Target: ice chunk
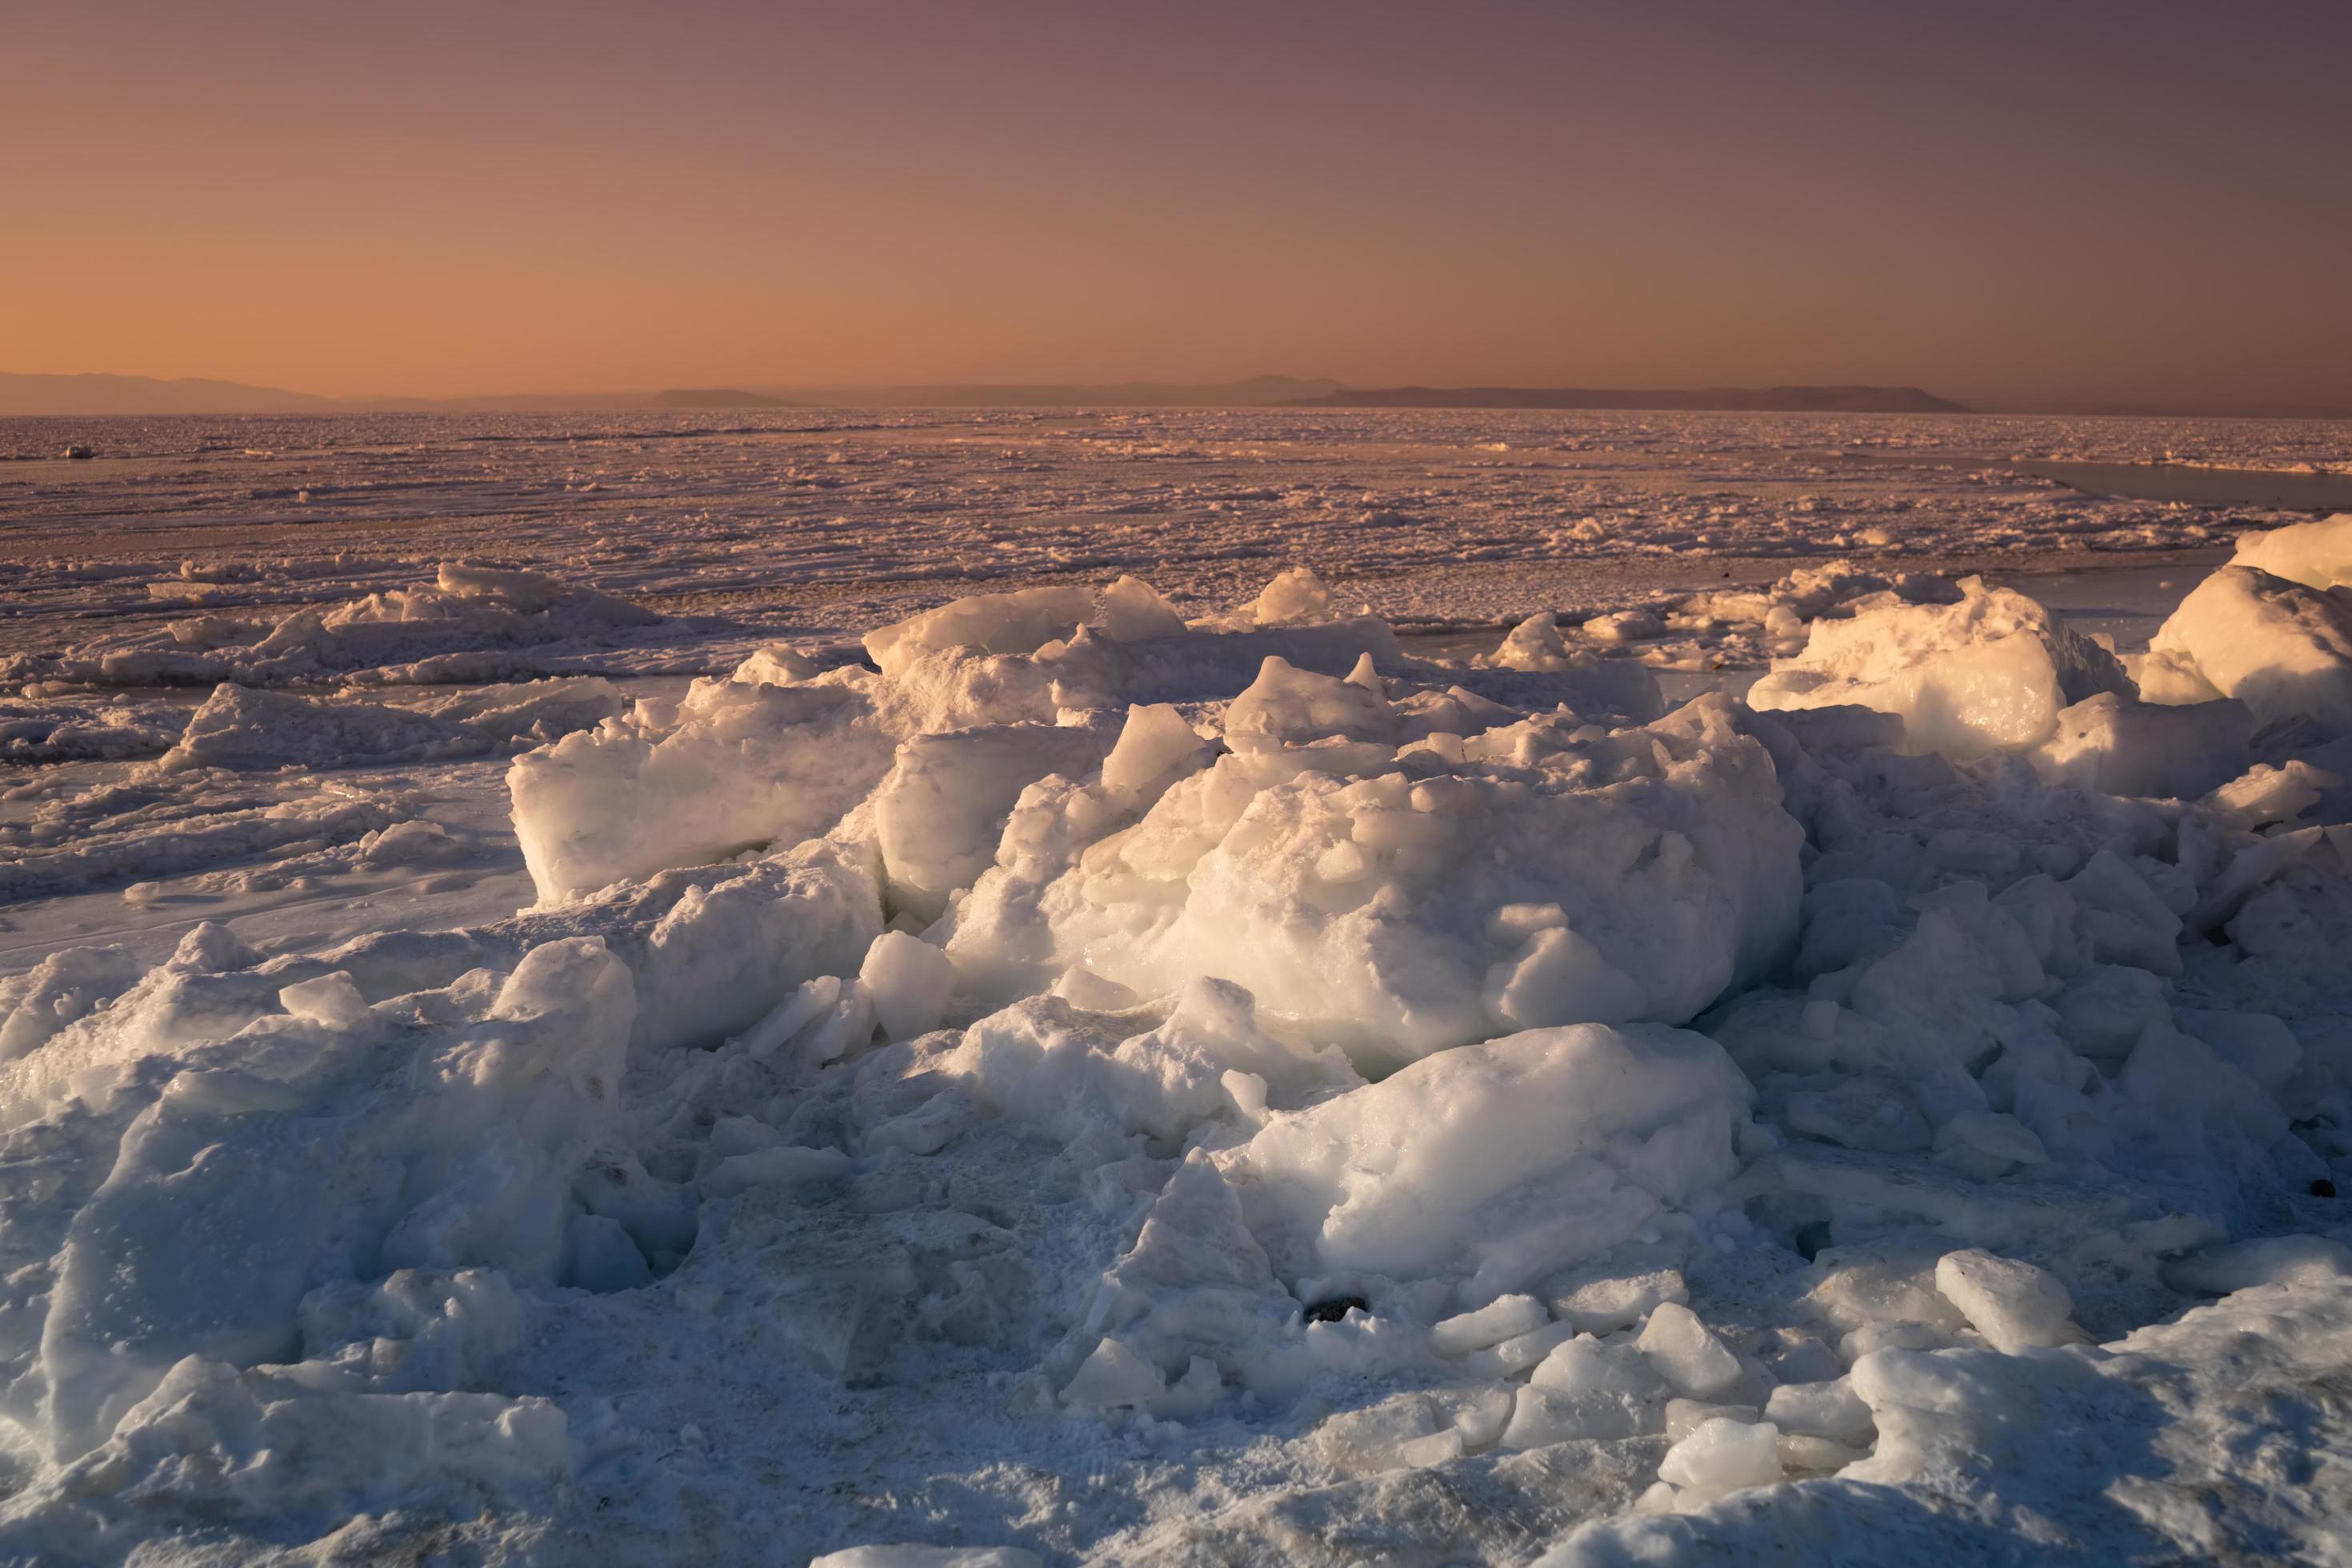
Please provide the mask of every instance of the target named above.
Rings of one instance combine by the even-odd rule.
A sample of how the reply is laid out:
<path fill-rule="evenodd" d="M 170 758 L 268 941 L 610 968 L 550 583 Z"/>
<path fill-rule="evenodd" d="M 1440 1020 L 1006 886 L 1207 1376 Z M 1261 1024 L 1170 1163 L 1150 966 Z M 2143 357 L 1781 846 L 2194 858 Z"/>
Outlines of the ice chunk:
<path fill-rule="evenodd" d="M 2291 1079 L 2304 1059 L 2304 1048 L 2288 1025 L 2273 1015 L 2246 1011 L 2182 1008 L 2177 1015 L 2182 1029 L 2209 1044 L 2223 1058 L 2265 1088 L 2276 1091 Z"/>
<path fill-rule="evenodd" d="M 2177 944 L 2181 930 L 2180 919 L 2150 887 L 2142 867 L 2104 847 L 2063 884 L 2077 905 L 2077 928 L 2088 957 L 2097 962 L 2135 966 L 2158 974 L 2178 974 L 2181 964 Z"/>
<path fill-rule="evenodd" d="M 1550 1282 L 1553 1312 L 1584 1332 L 1607 1333 L 1638 1323 L 1662 1303 L 1685 1303 L 1689 1296 L 1681 1271 L 1670 1268 L 1622 1273 L 1604 1263 Z"/>
<path fill-rule="evenodd" d="M 491 735 L 458 723 L 396 708 L 348 700 L 317 700 L 224 682 L 191 717 L 180 741 L 152 765 L 163 773 L 214 767 L 252 771 L 296 767 L 322 768 L 473 755 L 491 750 L 498 743 Z"/>
<path fill-rule="evenodd" d="M 1572 1397 L 1605 1392 L 1658 1405 L 1661 1410 L 1673 1387 L 1637 1346 L 1621 1340 L 1604 1342 L 1589 1334 L 1580 1334 L 1556 1348 L 1536 1370 L 1531 1385 Z"/>
<path fill-rule="evenodd" d="M 215 973 L 247 967 L 259 962 L 257 953 L 227 926 L 215 921 L 204 921 L 187 931 L 178 942 L 168 966 L 178 973 Z M 68 949 L 51 956 L 59 959 L 69 953 L 103 950 Z M 5 1005 L 6 983 L 0 983 L 0 1007 Z M 10 1053 L 0 1047 L 0 1058 Z"/>
<path fill-rule="evenodd" d="M 1488 1299 L 1622 1242 L 1654 1214 L 1732 1173 L 1731 1131 L 1748 1100 L 1747 1081 L 1710 1039 L 1659 1026 L 1581 1026 L 1524 1033 L 1428 1057 L 1381 1082 L 1272 1120 L 1237 1156 L 1265 1198 L 1316 1238 L 1317 1254 L 1328 1267 L 1403 1274 L 1452 1266 L 1475 1270 Z"/>
<path fill-rule="evenodd" d="M 867 853 L 815 840 L 782 853 L 727 867 L 667 871 L 643 883 L 625 883 L 556 910 L 527 911 L 498 930 L 500 936 L 527 942 L 583 931 L 601 936 L 634 973 L 640 1004 L 632 1049 L 664 1049 L 681 1043 L 706 1047 L 751 1029 L 807 982 L 853 973 L 881 928 L 879 899 Z M 791 1034 L 843 998 L 833 994 L 802 1017 Z M 863 1020 L 870 1034 L 870 1004 Z"/>
<path fill-rule="evenodd" d="M 1783 1433 L 1816 1436 L 1857 1447 L 1867 1447 L 1875 1433 L 1871 1409 L 1854 1391 L 1851 1377 L 1842 1377 L 1811 1384 L 1784 1384 L 1772 1389 L 1763 1415 Z"/>
<path fill-rule="evenodd" d="M 886 676 L 901 677 L 926 655 L 963 647 L 985 654 L 1027 654 L 1076 630 L 1094 611 L 1095 595 L 1083 585 L 1054 585 L 965 597 L 866 634 L 863 640 L 866 653 Z"/>
<path fill-rule="evenodd" d="M 942 912 L 952 891 L 971 885 L 993 861 L 1003 826 L 1024 788 L 1051 773 L 1084 777 L 1102 762 L 1115 737 L 1107 725 L 1019 724 L 974 727 L 913 736 L 898 747 L 893 767 L 876 790 L 871 809 L 893 906 L 928 921 Z"/>
<path fill-rule="evenodd" d="M 936 947 L 905 932 L 885 931 L 867 951 L 857 978 L 872 999 L 875 1016 L 887 1039 L 909 1039 L 938 1026 L 954 985 L 954 970 L 947 955 Z"/>
<path fill-rule="evenodd" d="M 1947 1253 L 1937 1263 L 1935 1275 L 1937 1289 L 1994 1348 L 2007 1353 L 2064 1343 L 2076 1336 L 2070 1321 L 2073 1300 L 2064 1285 L 2046 1271 L 2030 1264 L 1999 1257 L 1979 1248 Z"/>
<path fill-rule="evenodd" d="M 1594 640 L 1606 643 L 1622 643 L 1654 639 L 1664 635 L 1665 626 L 1657 614 L 1648 609 L 1634 608 L 1593 616 L 1582 623 L 1583 633 Z"/>
<path fill-rule="evenodd" d="M 2192 799 L 2234 777 L 2245 764 L 2253 716 L 2244 704 L 2228 700 L 2172 706 L 2142 701 L 2105 691 L 2061 710 L 2053 732 L 2036 748 L 2031 758 L 2043 779 L 2117 795 Z"/>
<path fill-rule="evenodd" d="M 2141 700 L 2149 704 L 2185 706 L 2200 705 L 2226 700 L 2224 694 L 2201 674 L 2188 655 L 2175 648 L 2144 654 L 2130 668 Z"/>
<path fill-rule="evenodd" d="M 1556 672 L 1572 668 L 1575 660 L 1559 632 L 1554 612 L 1547 611 L 1529 616 L 1515 626 L 1487 661 L 1496 668 L 1537 672 Z"/>
<path fill-rule="evenodd" d="M 1363 679 L 1340 679 L 1297 668 L 1280 657 L 1268 656 L 1256 680 L 1233 701 L 1224 717 L 1225 740 L 1237 750 L 1263 750 L 1337 737 L 1358 741 L 1394 740 L 1398 724 L 1376 676 L 1370 676 L 1368 658 Z"/>
<path fill-rule="evenodd" d="M 1642 984 L 1612 963 L 1592 942 L 1560 922 L 1533 931 L 1516 956 L 1490 966 L 1482 994 L 1487 1014 L 1505 1026 L 1529 1027 L 1580 1018 L 1599 1022 L 1621 1022 L 1642 1016 L 1649 1002 Z"/>
<path fill-rule="evenodd" d="M 1508 1338 L 1485 1350 L 1472 1352 L 1461 1358 L 1464 1370 L 1470 1374 L 1502 1379 L 1524 1376 L 1542 1363 L 1557 1347 L 1575 1338 L 1580 1330 L 1569 1322 L 1549 1322 L 1538 1329 Z"/>
<path fill-rule="evenodd" d="M 1540 1447 L 1580 1439 L 1612 1439 L 1639 1435 L 1659 1425 L 1655 1406 L 1632 1407 L 1613 1394 L 1577 1397 L 1531 1384 L 1521 1385 L 1515 1394 L 1513 1412 L 1500 1440 L 1503 1447 L 1513 1450 Z"/>
<path fill-rule="evenodd" d="M 1033 998 L 973 1023 L 938 1070 L 962 1082 L 981 1103 L 1072 1140 L 1101 1127 L 1174 1141 L 1211 1120 L 1254 1124 L 1267 1104 L 1291 1106 L 1315 1092 L 1357 1081 L 1335 1051 L 1292 1047 L 1259 1030 L 1249 994 L 1224 983 L 1202 979 L 1184 987 L 1158 1027 L 1133 1033 L 1139 1024 L 1089 1015 L 1055 997 Z"/>
<path fill-rule="evenodd" d="M 1184 634 L 1186 623 L 1163 596 L 1141 579 L 1124 574 L 1100 592 L 1093 605 L 1088 624 L 1105 637 L 1118 642 L 1133 642 Z"/>
<path fill-rule="evenodd" d="M 1745 1488 L 1772 1484 L 1781 1480 L 1782 1471 L 1776 1446 L 1779 1431 L 1770 1422 L 1746 1424 L 1720 1416 L 1705 1423 L 1670 1449 L 1660 1465 L 1660 1479 L 1701 1500 Z"/>
<path fill-rule="evenodd" d="M 677 727 L 657 739 L 632 732 L 583 731 L 518 758 L 508 773 L 517 838 L 543 902 L 557 902 L 666 868 L 703 864 L 765 845 L 789 846 L 824 833 L 870 792 L 887 771 L 897 742 L 859 692 L 847 687 L 700 681 L 686 700 Z"/>
<path fill-rule="evenodd" d="M 1556 717 L 1486 733 L 1470 760 L 1386 771 L 1384 749 L 1369 761 L 1377 776 L 1347 779 L 1321 770 L 1357 767 L 1369 745 L 1325 745 L 1234 752 L 1171 787 L 1136 826 L 1091 848 L 1039 897 L 1057 957 L 1148 996 L 1205 973 L 1245 985 L 1265 1006 L 1309 1021 L 1381 1066 L 1517 1026 L 1688 1017 L 1735 979 L 1772 962 L 1793 934 L 1799 888 L 1794 852 L 1801 832 L 1781 809 L 1770 761 L 1721 698 L 1706 698 L 1650 726 L 1598 737 Z M 1325 679 L 1322 691 L 1348 724 L 1376 722 L 1381 700 L 1359 686 Z"/>
<path fill-rule="evenodd" d="M 354 1027 L 368 1016 L 368 1005 L 348 973 L 338 971 L 282 988 L 278 994 L 278 1004 L 290 1015 L 336 1030 Z"/>
<path fill-rule="evenodd" d="M 2340 1241 L 2315 1236 L 2290 1236 L 2226 1243 L 2200 1249 L 2164 1266 L 2163 1278 L 2176 1289 L 2198 1294 L 2220 1296 L 2263 1286 L 2329 1284 L 2352 1274 L 2352 1249 Z"/>
<path fill-rule="evenodd" d="M 2168 657 L 2190 667 L 2221 692 L 2242 702 L 2263 723 L 2304 716 L 2333 730 L 2352 729 L 2352 599 L 2346 591 L 2317 589 L 2241 564 L 2220 567 L 2187 596 L 2150 640 L 2150 658 Z"/>
<path fill-rule="evenodd" d="M 1656 1373 L 1686 1398 L 1707 1399 L 1730 1388 L 1742 1375 L 1743 1369 L 1736 1354 L 1686 1307 L 1674 1302 L 1661 1302 L 1653 1311 L 1634 1346 Z"/>
<path fill-rule="evenodd" d="M 1346 676 L 1366 654 L 1383 667 L 1395 668 L 1404 658 L 1387 623 L 1368 616 L 1312 626 L 1192 629 L 1125 643 L 1084 626 L 1067 641 L 1046 646 L 1030 662 L 1034 675 L 1045 681 L 1054 703 L 1066 709 L 1095 710 L 1140 703 L 1224 700 L 1238 695 L 1258 677 L 1266 658 L 1279 658 L 1294 667 L 1330 676 Z"/>
<path fill-rule="evenodd" d="M 1758 1406 L 1711 1403 L 1685 1397 L 1676 1397 L 1667 1400 L 1664 1409 L 1664 1434 L 1670 1442 L 1679 1442 L 1709 1420 L 1727 1419 L 1752 1425 L 1762 1417 Z"/>
<path fill-rule="evenodd" d="M 1243 612 L 1249 621 L 1259 626 L 1285 626 L 1320 622 L 1333 619 L 1331 592 L 1312 568 L 1299 565 L 1278 574 Z"/>
<path fill-rule="evenodd" d="M 1159 1398 L 1165 1391 L 1165 1380 L 1160 1373 L 1118 1339 L 1106 1335 L 1061 1392 L 1064 1403 L 1081 1407 L 1106 1408 L 1143 1405 Z"/>
<path fill-rule="evenodd" d="M 1369 1475 L 1404 1468 L 1420 1468 L 1461 1456 L 1465 1447 L 1434 1398 L 1426 1394 L 1405 1394 L 1355 1411 L 1334 1415 L 1315 1431 L 1315 1447 L 1327 1464 L 1345 1475 Z"/>
<path fill-rule="evenodd" d="M 2303 760 L 2294 759 L 2283 765 L 2259 763 L 2211 790 L 2200 804 L 2231 826 L 2250 829 L 2273 823 L 2291 823 L 2323 798 L 2325 791 L 2341 782 L 2337 776 L 2315 768 Z"/>
<path fill-rule="evenodd" d="M 427 700 L 420 705 L 423 712 L 500 742 L 544 743 L 622 715 L 630 706 L 614 683 L 596 677 L 502 683 L 475 690 L 460 690 Z"/>
<path fill-rule="evenodd" d="M 1454 1357 L 1492 1346 L 1544 1327 L 1550 1320 L 1542 1304 L 1530 1295 L 1502 1296 L 1479 1310 L 1438 1321 L 1431 1330 L 1431 1348 L 1437 1355 Z"/>
<path fill-rule="evenodd" d="M 1115 800 L 1140 802 L 1155 796 L 1159 786 L 1195 771 L 1213 755 L 1213 749 L 1171 705 L 1131 706 L 1116 742 L 1102 765 L 1101 785 Z"/>
<path fill-rule="evenodd" d="M 1846 1444 L 1812 1435 L 1782 1432 L 1777 1440 L 1776 1450 L 1785 1470 L 1817 1473 L 1837 1471 L 1869 1458 L 1868 1448 Z"/>
<path fill-rule="evenodd" d="M 772 644 L 760 648 L 744 659 L 731 673 L 731 680 L 750 684 L 793 685 L 813 679 L 820 672 L 816 662 L 787 645 Z"/>
<path fill-rule="evenodd" d="M 2240 535 L 2230 564 L 2257 570 L 2320 590 L 2352 584 L 2352 511 L 2317 521 Z"/>
<path fill-rule="evenodd" d="M 1802 655 L 1781 661 L 1750 689 L 1748 701 L 1759 710 L 1806 709 L 1853 703 L 1899 715 L 1905 721 L 1905 749 L 1967 760 L 1992 751 L 2036 746 L 2054 734 L 2061 710 L 2102 691 L 2127 694 L 2133 689 L 2122 668 L 2104 647 L 2068 630 L 2062 619 L 2027 596 L 2006 589 L 1989 589 L 1975 578 L 1964 580 L 1960 603 L 1948 605 L 1892 605 L 1864 611 L 1846 620 L 1817 620 Z"/>
<path fill-rule="evenodd" d="M 1936 1131 L 1933 1152 L 1937 1161 L 1981 1180 L 1993 1180 L 2021 1167 L 2044 1163 L 2049 1156 L 2041 1138 L 2012 1115 L 1984 1111 L 1962 1111 Z"/>
<path fill-rule="evenodd" d="M 1662 1430 L 1671 1389 L 1630 1343 L 1603 1343 L 1584 1334 L 1555 1347 L 1516 1396 L 1514 1415 L 1502 1438 L 1506 1447 L 1519 1448 L 1542 1446 L 1575 1438 L 1619 1438 Z"/>
<path fill-rule="evenodd" d="M 362 835 L 356 847 L 359 860 L 369 867 L 429 866 L 457 864 L 469 858 L 469 847 L 436 823 L 415 819 L 397 823 Z"/>
<path fill-rule="evenodd" d="M 894 1544 L 855 1547 L 816 1556 L 808 1568 L 1043 1568 L 1043 1559 L 1029 1551 L 1006 1547 L 943 1547 L 922 1545 Z"/>
<path fill-rule="evenodd" d="M 1965 1318 L 1937 1288 L 1935 1272 L 1943 1250 L 1929 1238 L 1903 1237 L 1868 1244 L 1826 1248 L 1815 1259 L 1822 1277 L 1805 1300 L 1816 1315 L 1839 1331 L 1849 1332 L 1890 1324 L 1916 1324 L 1947 1336 L 1962 1329 Z"/>

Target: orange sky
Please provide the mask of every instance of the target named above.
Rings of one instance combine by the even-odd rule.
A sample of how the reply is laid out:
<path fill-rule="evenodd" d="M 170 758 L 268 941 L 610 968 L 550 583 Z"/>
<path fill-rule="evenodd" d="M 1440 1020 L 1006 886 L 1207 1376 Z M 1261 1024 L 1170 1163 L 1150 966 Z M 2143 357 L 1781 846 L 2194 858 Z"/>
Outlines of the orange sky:
<path fill-rule="evenodd" d="M 2341 80 L 2352 35 L 2346 0 L 2179 5 L 1 5 L 0 370 L 219 376 L 332 394 L 446 395 L 841 381 L 1222 379 L 1270 370 L 1352 381 L 1675 385 L 1810 381 L 1913 382 L 1955 395 L 2352 403 L 2352 124 Z"/>

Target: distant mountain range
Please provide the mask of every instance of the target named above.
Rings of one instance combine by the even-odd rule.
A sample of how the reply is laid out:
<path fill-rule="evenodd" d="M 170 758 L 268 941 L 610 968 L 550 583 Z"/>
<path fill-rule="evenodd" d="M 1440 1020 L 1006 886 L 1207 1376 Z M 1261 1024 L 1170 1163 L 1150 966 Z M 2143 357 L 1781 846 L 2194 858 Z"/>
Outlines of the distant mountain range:
<path fill-rule="evenodd" d="M 0 416 L 278 413 L 331 413 L 341 406 L 330 399 L 290 391 L 208 379 L 162 380 L 139 376 L 106 374 L 17 374 L 0 372 Z"/>
<path fill-rule="evenodd" d="M 1293 401 L 1293 405 L 1317 407 L 1559 409 L 1864 413 L 1967 413 L 1968 408 L 1915 387 L 1840 385 L 1683 390 L 1622 390 L 1561 387 L 1539 388 L 1507 387 L 1344 389 Z"/>
<path fill-rule="evenodd" d="M 1301 403 L 1343 390 L 1340 382 L 1261 374 L 1230 383 L 1184 384 L 1137 381 L 1110 384 L 851 384 L 777 387 L 772 390 L 800 403 L 870 407 L 959 406 L 1004 407 L 1033 406 L 1115 407 L 1119 406 L 1268 406 Z"/>
<path fill-rule="evenodd" d="M 789 407 L 797 405 L 785 399 L 761 393 L 727 388 L 666 389 L 646 400 L 643 406 L 658 409 L 744 409 Z"/>
<path fill-rule="evenodd" d="M 1646 391 L 1565 387 L 1352 388 L 1329 379 L 1265 375 L 1222 383 L 829 384 L 688 388 L 600 394 L 521 394 L 442 399 L 384 396 L 338 398 L 213 379 L 165 379 L 114 374 L 21 374 L 0 372 L 0 416 L 91 416 L 166 415 L 324 415 L 365 412 L 499 413 L 759 410 L 807 406 L 890 407 L 1245 407 L 1558 409 L 1848 413 L 1970 413 L 2345 418 L 2347 410 L 2273 405 L 2132 405 L 2065 400 L 1976 399 L 1966 405 L 1915 387 L 1842 385 Z"/>
<path fill-rule="evenodd" d="M 636 410 L 761 409 L 812 405 L 884 407 L 949 406 L 1262 406 L 1309 398 L 1339 390 L 1339 382 L 1266 375 L 1218 384 L 1124 383 L 1103 384 L 1003 384 L 726 387 L 608 394 L 522 394 L 443 399 L 385 396 L 330 398 L 284 389 L 207 379 L 165 379 L 115 374 L 20 374 L 0 372 L 0 416 L 289 414 L 363 412 L 617 412 Z"/>
<path fill-rule="evenodd" d="M 278 388 L 199 378 L 170 380 L 115 374 L 0 374 L 0 416 L 108 416 L 160 415 L 326 415 L 359 412 L 622 412 L 636 410 L 755 409 L 791 407 L 789 400 L 765 392 L 724 388 L 672 389 L 655 393 L 520 395 L 446 399 L 393 397 L 331 398 Z"/>

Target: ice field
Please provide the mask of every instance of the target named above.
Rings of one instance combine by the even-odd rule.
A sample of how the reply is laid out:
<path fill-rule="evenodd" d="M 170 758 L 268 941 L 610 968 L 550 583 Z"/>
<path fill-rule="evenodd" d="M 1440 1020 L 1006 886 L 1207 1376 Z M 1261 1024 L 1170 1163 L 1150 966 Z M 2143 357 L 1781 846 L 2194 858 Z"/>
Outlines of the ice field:
<path fill-rule="evenodd" d="M 0 422 L 0 1562 L 1197 1564 L 2352 1561 L 2352 499 L 2346 426 L 2242 421 L 1399 412 L 782 411 L 756 416 Z"/>

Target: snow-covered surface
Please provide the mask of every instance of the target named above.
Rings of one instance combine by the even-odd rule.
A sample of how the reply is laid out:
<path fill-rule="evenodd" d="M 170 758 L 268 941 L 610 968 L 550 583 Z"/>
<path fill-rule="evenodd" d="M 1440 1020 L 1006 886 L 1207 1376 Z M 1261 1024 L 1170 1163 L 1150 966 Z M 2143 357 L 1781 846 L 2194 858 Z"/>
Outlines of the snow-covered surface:
<path fill-rule="evenodd" d="M 98 460 L 0 468 L 0 542 L 11 544 L 0 892 L 0 1556 L 37 1561 L 741 1561 L 887 1564 L 2337 1560 L 2352 1552 L 2352 747 L 2345 529 L 2203 505 L 2094 500 L 1982 455 L 2324 470 L 2342 427 L 2210 424 L 1260 413 L 814 416 L 715 431 L 537 421 L 161 422 L 100 432 Z M 2051 549 L 2227 543 L 2239 554 L 2050 574 Z"/>

